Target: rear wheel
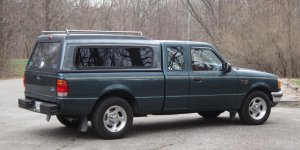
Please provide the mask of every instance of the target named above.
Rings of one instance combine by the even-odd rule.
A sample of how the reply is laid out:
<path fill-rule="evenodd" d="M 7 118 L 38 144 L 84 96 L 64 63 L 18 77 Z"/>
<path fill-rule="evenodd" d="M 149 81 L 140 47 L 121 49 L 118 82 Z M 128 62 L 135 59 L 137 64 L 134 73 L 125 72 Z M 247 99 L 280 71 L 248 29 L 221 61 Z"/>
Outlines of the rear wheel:
<path fill-rule="evenodd" d="M 123 99 L 118 97 L 110 97 L 105 99 L 97 105 L 93 114 L 92 119 L 92 127 L 99 137 L 107 139 L 114 139 L 123 137 L 131 128 L 133 120 L 133 114 L 132 109 L 129 103 Z"/>
<path fill-rule="evenodd" d="M 225 111 L 200 111 L 202 112 L 198 112 L 198 114 L 207 119 L 213 119 L 217 117 L 222 113 Z"/>
<path fill-rule="evenodd" d="M 254 91 L 247 96 L 243 104 L 238 112 L 239 114 L 240 119 L 245 123 L 247 124 L 256 125 L 263 124 L 268 118 L 270 114 L 271 110 L 271 103 L 269 98 L 264 92 L 258 91 Z"/>
<path fill-rule="evenodd" d="M 68 127 L 74 128 L 79 127 L 80 122 L 79 122 L 78 118 L 77 120 L 66 116 L 60 115 L 56 115 L 57 118 L 59 122 Z"/>

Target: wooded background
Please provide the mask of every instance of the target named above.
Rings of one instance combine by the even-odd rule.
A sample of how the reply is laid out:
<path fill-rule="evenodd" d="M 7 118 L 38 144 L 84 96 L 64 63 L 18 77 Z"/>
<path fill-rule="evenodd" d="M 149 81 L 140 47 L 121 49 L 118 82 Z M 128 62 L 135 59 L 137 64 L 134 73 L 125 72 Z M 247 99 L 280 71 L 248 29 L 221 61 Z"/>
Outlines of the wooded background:
<path fill-rule="evenodd" d="M 5 76 L 5 70 L 10 59 L 27 59 L 31 53 L 32 47 L 35 42 L 37 36 L 44 30 L 64 30 L 68 29 L 93 30 L 141 30 L 145 36 L 154 39 L 205 41 L 215 45 L 233 66 L 251 68 L 274 73 L 282 77 L 300 77 L 300 71 L 300 0 L 0 0 L 0 75 Z"/>

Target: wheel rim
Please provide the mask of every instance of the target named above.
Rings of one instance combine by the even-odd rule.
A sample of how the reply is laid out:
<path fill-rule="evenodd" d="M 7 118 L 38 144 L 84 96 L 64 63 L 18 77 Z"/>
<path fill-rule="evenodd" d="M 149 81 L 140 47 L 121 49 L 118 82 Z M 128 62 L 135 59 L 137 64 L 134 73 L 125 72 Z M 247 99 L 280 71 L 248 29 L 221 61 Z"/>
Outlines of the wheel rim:
<path fill-rule="evenodd" d="M 252 119 L 253 118 L 255 120 L 259 120 L 263 118 L 265 115 L 267 110 L 267 106 L 265 100 L 260 97 L 256 97 L 252 99 L 249 105 L 249 113 Z"/>
<path fill-rule="evenodd" d="M 118 132 L 122 130 L 125 126 L 127 122 L 127 116 L 126 112 L 122 107 L 118 106 L 114 105 L 116 106 L 112 106 L 107 109 L 104 114 L 103 121 L 105 128 L 111 132 Z"/>

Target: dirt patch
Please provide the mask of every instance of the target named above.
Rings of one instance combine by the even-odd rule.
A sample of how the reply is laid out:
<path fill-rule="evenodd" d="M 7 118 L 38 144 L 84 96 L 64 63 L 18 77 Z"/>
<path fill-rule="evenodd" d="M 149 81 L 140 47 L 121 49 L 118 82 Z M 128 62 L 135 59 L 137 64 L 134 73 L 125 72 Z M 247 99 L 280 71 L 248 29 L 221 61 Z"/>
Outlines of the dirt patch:
<path fill-rule="evenodd" d="M 296 107 L 300 108 L 300 96 L 299 87 L 290 82 L 289 79 L 283 79 L 283 96 L 279 104 L 277 105 L 280 107 Z"/>

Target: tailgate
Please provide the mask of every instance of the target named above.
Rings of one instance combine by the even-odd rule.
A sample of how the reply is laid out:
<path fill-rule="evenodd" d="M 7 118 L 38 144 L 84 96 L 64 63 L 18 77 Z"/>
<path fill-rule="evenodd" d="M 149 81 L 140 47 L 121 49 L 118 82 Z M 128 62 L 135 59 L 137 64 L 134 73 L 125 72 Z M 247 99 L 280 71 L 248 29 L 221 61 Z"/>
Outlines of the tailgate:
<path fill-rule="evenodd" d="M 39 72 L 35 72 L 27 71 L 25 74 L 25 83 L 26 81 L 25 88 L 25 96 L 28 97 L 45 101 L 56 102 L 56 78 L 57 78 L 56 75 L 52 74 L 43 73 Z"/>

